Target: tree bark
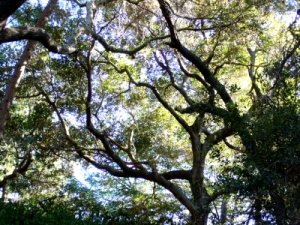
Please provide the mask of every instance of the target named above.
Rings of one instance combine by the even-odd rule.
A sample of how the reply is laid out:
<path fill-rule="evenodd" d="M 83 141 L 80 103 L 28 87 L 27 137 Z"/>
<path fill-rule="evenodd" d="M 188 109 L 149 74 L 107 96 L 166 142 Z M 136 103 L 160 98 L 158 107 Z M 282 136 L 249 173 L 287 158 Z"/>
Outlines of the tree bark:
<path fill-rule="evenodd" d="M 273 205 L 274 213 L 276 220 L 276 224 L 281 225 L 283 225 L 288 224 L 287 220 L 286 209 L 284 200 L 280 195 L 275 192 L 277 191 L 271 191 L 270 194 L 272 205 Z"/>
<path fill-rule="evenodd" d="M 220 218 L 220 223 L 221 225 L 225 225 L 226 224 L 227 216 L 227 199 L 224 198 L 222 201 L 221 207 Z"/>
<path fill-rule="evenodd" d="M 206 225 L 209 212 L 210 211 L 209 206 L 209 197 L 207 193 L 206 189 L 204 185 L 204 173 L 205 161 L 207 150 L 203 144 L 200 141 L 199 135 L 195 132 L 191 137 L 192 148 L 193 154 L 193 165 L 191 183 L 191 187 L 194 204 L 196 206 L 196 210 L 193 212 L 191 212 L 191 221 L 193 225 Z"/>
<path fill-rule="evenodd" d="M 199 211 L 200 212 L 196 212 L 191 215 L 191 224 L 194 225 L 206 225 L 207 223 L 208 217 L 208 213 L 203 212 Z"/>

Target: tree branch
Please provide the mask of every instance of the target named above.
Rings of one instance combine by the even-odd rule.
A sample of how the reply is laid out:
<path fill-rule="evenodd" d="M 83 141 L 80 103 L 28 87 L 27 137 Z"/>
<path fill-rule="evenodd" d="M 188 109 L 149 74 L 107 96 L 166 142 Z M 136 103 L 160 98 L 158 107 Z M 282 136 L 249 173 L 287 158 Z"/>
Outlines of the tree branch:
<path fill-rule="evenodd" d="M 255 92 L 259 100 L 262 96 L 262 93 L 256 82 L 256 78 L 254 72 L 255 63 L 256 59 L 256 51 L 249 48 L 247 48 L 247 50 L 250 56 L 250 66 L 248 66 L 248 73 L 252 83 L 252 87 L 250 91 L 250 93 L 253 88 Z"/>
<path fill-rule="evenodd" d="M 223 141 L 227 147 L 238 152 L 245 153 L 242 148 L 238 147 L 235 146 L 228 142 L 226 138 L 224 138 Z"/>
<path fill-rule="evenodd" d="M 33 49 L 34 49 L 35 43 L 36 42 L 30 41 L 29 41 L 25 47 L 21 56 L 19 60 L 14 69 L 14 71 L 11 80 L 10 80 L 5 92 L 5 96 L 0 104 L 0 138 L 3 136 L 7 120 L 9 116 L 9 111 L 15 97 L 16 93 L 16 91 L 23 76 L 25 72 L 25 69 L 27 64 L 31 58 Z M 47 5 L 43 11 L 42 15 L 41 15 L 36 24 L 36 27 L 43 27 L 46 23 L 48 20 L 49 15 L 52 13 L 53 9 L 56 5 L 58 0 L 50 0 Z M 2 31 L 1 33 L 0 31 L 0 37 L 1 35 Z"/>
<path fill-rule="evenodd" d="M 92 35 L 92 37 L 100 43 L 104 48 L 107 51 L 115 53 L 119 53 L 123 54 L 132 55 L 132 56 L 144 48 L 148 46 L 151 42 L 165 39 L 169 37 L 169 35 L 162 36 L 158 37 L 154 37 L 149 39 L 140 45 L 132 49 L 128 50 L 121 48 L 117 48 L 110 45 L 106 42 L 104 38 L 97 34 L 93 32 Z"/>
<path fill-rule="evenodd" d="M 202 61 L 200 57 L 199 57 L 182 45 L 178 38 L 177 37 L 170 15 L 170 11 L 167 5 L 164 0 L 158 0 L 162 13 L 167 23 L 169 31 L 170 31 L 171 39 L 170 47 L 177 49 L 182 55 L 184 57 L 192 63 L 203 75 L 207 83 L 208 83 L 215 89 L 222 99 L 224 103 L 230 107 L 230 106 L 233 102 L 230 95 L 229 94 L 226 90 L 224 85 L 222 85 L 218 79 L 214 77 L 213 73 L 211 72 L 207 66 L 204 61 Z M 230 103 L 229 105 L 227 104 Z"/>
<path fill-rule="evenodd" d="M 126 162 L 123 161 L 117 153 L 115 153 L 110 144 L 106 134 L 97 130 L 94 126 L 92 122 L 92 118 L 91 107 L 93 93 L 92 88 L 92 69 L 90 60 L 88 55 L 87 59 L 86 74 L 88 82 L 88 89 L 86 101 L 86 126 L 89 131 L 94 135 L 94 137 L 101 141 L 105 149 L 105 153 L 111 158 L 113 162 L 117 164 L 120 169 L 116 169 L 111 166 L 100 164 L 97 165 L 97 161 L 93 164 L 96 168 L 103 169 L 115 176 L 125 177 L 129 177 L 142 178 L 150 181 L 154 181 L 168 190 L 190 211 L 195 211 L 195 207 L 192 202 L 178 186 L 168 180 L 162 175 L 158 173 L 152 168 L 153 171 L 151 172 L 146 171 L 146 169 L 141 169 L 131 168 L 127 166 Z M 174 173 L 166 174 L 167 178 L 174 177 L 175 175 Z M 130 75 L 129 71 L 127 70 L 128 74 Z M 86 158 L 88 160 L 92 160 L 87 158 Z"/>
<path fill-rule="evenodd" d="M 176 84 L 175 81 L 174 75 L 169 66 L 166 58 L 164 54 L 162 54 L 162 58 L 163 57 L 166 64 L 160 61 L 156 55 L 155 53 L 154 55 L 155 59 L 158 64 L 162 69 L 166 71 L 170 78 L 171 83 L 174 88 L 180 93 L 188 104 L 193 104 L 194 102 L 188 95 L 185 90 Z"/>
<path fill-rule="evenodd" d="M 174 109 L 182 114 L 200 113 L 203 112 L 218 116 L 222 118 L 228 118 L 230 115 L 230 113 L 226 110 L 215 106 L 210 104 L 204 103 L 194 103 L 194 104 L 184 109 L 177 107 Z"/>
<path fill-rule="evenodd" d="M 222 128 L 207 136 L 205 142 L 209 144 L 210 145 L 214 145 L 218 143 L 228 137 L 237 132 L 232 129 L 233 128 L 225 127 L 226 128 Z"/>
<path fill-rule="evenodd" d="M 130 82 L 131 82 L 137 86 L 141 87 L 145 87 L 152 91 L 158 101 L 162 104 L 164 108 L 170 112 L 170 113 L 185 130 L 189 133 L 193 132 L 185 120 L 177 114 L 175 110 L 164 100 L 156 88 L 148 83 L 138 82 L 133 79 L 133 77 L 127 68 L 123 69 L 120 69 L 113 64 L 111 63 L 112 66 L 120 73 L 126 73 L 130 80 Z"/>
<path fill-rule="evenodd" d="M 76 52 L 76 50 L 74 47 L 65 45 L 57 45 L 55 42 L 45 30 L 41 28 L 33 27 L 21 27 L 19 28 L 7 28 L 3 29 L 0 33 L 0 44 L 16 41 L 25 40 L 31 40 L 40 42 L 42 45 L 50 51 L 55 53 L 66 54 L 71 54 Z"/>
<path fill-rule="evenodd" d="M 190 182 L 191 178 L 191 170 L 174 170 L 176 171 L 171 171 L 165 172 L 161 174 L 164 178 L 168 180 L 176 179 L 189 180 Z"/>
<path fill-rule="evenodd" d="M 15 179 L 19 175 L 24 175 L 28 169 L 33 160 L 31 152 L 28 152 L 24 157 L 24 158 L 20 163 L 14 170 L 11 174 L 4 176 L 4 178 L 0 182 L 0 186 L 1 188 L 5 186 L 7 182 L 7 181 Z"/>

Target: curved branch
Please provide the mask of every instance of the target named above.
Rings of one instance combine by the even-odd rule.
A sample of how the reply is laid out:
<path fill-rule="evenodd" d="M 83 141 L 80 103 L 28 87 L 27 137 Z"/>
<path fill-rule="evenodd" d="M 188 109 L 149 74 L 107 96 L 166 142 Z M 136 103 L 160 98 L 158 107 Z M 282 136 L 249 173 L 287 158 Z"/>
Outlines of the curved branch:
<path fill-rule="evenodd" d="M 188 104 L 191 105 L 195 102 L 191 99 L 183 88 L 176 84 L 175 80 L 174 75 L 169 65 L 168 64 L 167 60 L 164 54 L 162 52 L 162 56 L 165 62 L 165 64 L 159 60 L 155 53 L 154 56 L 154 57 L 157 63 L 162 69 L 166 71 L 170 78 L 171 84 L 183 97 Z"/>
<path fill-rule="evenodd" d="M 222 128 L 213 133 L 208 136 L 207 137 L 205 142 L 210 145 L 214 145 L 219 143 L 219 142 L 232 135 L 237 132 L 232 129 L 233 128 L 224 127 L 226 128 Z"/>
<path fill-rule="evenodd" d="M 250 61 L 250 66 L 248 66 L 248 73 L 252 83 L 252 88 L 250 89 L 254 89 L 255 92 L 259 100 L 263 95 L 261 91 L 256 82 L 255 72 L 254 70 L 256 58 L 256 50 L 252 50 L 251 48 L 247 48 L 248 54 L 249 52 L 251 63 Z M 251 93 L 251 90 L 250 91 Z"/>
<path fill-rule="evenodd" d="M 5 186 L 7 182 L 7 181 L 12 180 L 19 176 L 20 175 L 24 175 L 28 169 L 33 160 L 31 152 L 28 152 L 25 156 L 23 160 L 20 163 L 14 170 L 11 174 L 4 176 L 4 178 L 0 182 L 0 186 L 1 188 Z"/>
<path fill-rule="evenodd" d="M 222 108 L 217 107 L 213 105 L 205 103 L 196 103 L 191 106 L 184 109 L 177 107 L 174 109 L 182 114 L 200 113 L 203 112 L 218 116 L 222 118 L 226 118 L 230 117 L 230 113 L 226 110 Z"/>
<path fill-rule="evenodd" d="M 235 146 L 228 142 L 226 138 L 224 138 L 223 141 L 227 147 L 238 152 L 244 153 L 243 149 L 239 147 Z"/>
<path fill-rule="evenodd" d="M 171 37 L 171 43 L 168 45 L 171 47 L 178 50 L 182 55 L 182 56 L 188 60 L 202 73 L 204 77 L 206 82 L 210 84 L 217 92 L 219 94 L 223 101 L 226 105 L 229 103 L 228 108 L 232 103 L 233 105 L 233 101 L 231 97 L 227 91 L 225 87 L 213 74 L 205 63 L 205 62 L 201 60 L 201 58 L 181 44 L 181 43 L 177 37 L 175 29 L 171 20 L 170 11 L 165 1 L 163 0 L 158 0 L 162 13 L 167 23 L 168 27 Z"/>
<path fill-rule="evenodd" d="M 92 37 L 96 40 L 103 46 L 106 51 L 117 53 L 125 54 L 129 55 L 133 55 L 135 54 L 141 50 L 146 47 L 152 42 L 158 40 L 162 40 L 170 37 L 168 35 L 157 37 L 151 38 L 146 41 L 140 45 L 132 49 L 128 50 L 120 48 L 117 48 L 110 45 L 106 42 L 104 38 L 99 35 L 95 33 L 92 33 Z"/>
<path fill-rule="evenodd" d="M 114 64 L 110 64 L 120 73 L 126 73 L 130 80 L 133 84 L 139 87 L 145 87 L 152 91 L 156 98 L 165 109 L 169 111 L 169 112 L 177 121 L 188 133 L 192 133 L 192 131 L 190 127 L 186 121 L 179 115 L 176 112 L 168 103 L 168 102 L 164 100 L 156 88 L 148 83 L 140 82 L 135 81 L 129 70 L 127 68 L 123 69 L 121 69 L 117 68 Z"/>
<path fill-rule="evenodd" d="M 81 152 L 83 154 L 79 155 L 88 162 L 90 163 L 98 169 L 103 170 L 114 176 L 118 177 L 133 178 L 140 178 L 151 181 L 155 182 L 162 186 L 172 193 L 185 207 L 191 211 L 195 211 L 195 207 L 191 201 L 186 196 L 180 188 L 168 180 L 175 179 L 189 179 L 191 172 L 182 170 L 166 172 L 167 173 L 160 174 L 156 172 L 152 172 L 137 170 L 130 169 L 125 171 L 122 169 L 117 169 L 110 165 L 99 163 L 95 161 Z"/>
<path fill-rule="evenodd" d="M 116 163 L 119 169 L 113 167 L 112 165 L 100 164 L 94 161 L 93 159 L 84 157 L 87 161 L 91 163 L 97 168 L 105 170 L 111 174 L 115 176 L 124 177 L 129 177 L 142 178 L 150 181 L 154 181 L 165 188 L 169 191 L 190 211 L 195 211 L 195 207 L 191 200 L 187 197 L 180 187 L 179 187 L 154 170 L 150 172 L 145 169 L 137 169 L 129 167 L 113 149 L 109 141 L 106 133 L 102 131 L 97 130 L 94 126 L 92 121 L 92 117 L 91 106 L 93 93 L 92 90 L 92 70 L 91 63 L 88 56 L 86 69 L 87 83 L 88 88 L 87 92 L 86 105 L 86 127 L 91 133 L 96 138 L 101 141 L 105 150 L 105 154 L 110 157 L 113 162 Z M 173 176 L 174 178 L 174 173 L 166 174 L 167 178 Z M 128 74 L 130 75 L 129 71 L 127 70 Z M 85 155 L 81 155 L 82 158 Z M 119 70 L 116 68 L 117 72 Z"/>
<path fill-rule="evenodd" d="M 42 45 L 50 51 L 55 53 L 66 54 L 71 54 L 76 52 L 76 50 L 74 47 L 65 45 L 65 46 L 61 45 L 57 45 L 55 42 L 45 30 L 41 28 L 33 27 L 21 27 L 19 28 L 7 28 L 3 29 L 0 33 L 0 44 L 16 41 L 25 40 L 31 40 L 40 42 Z"/>

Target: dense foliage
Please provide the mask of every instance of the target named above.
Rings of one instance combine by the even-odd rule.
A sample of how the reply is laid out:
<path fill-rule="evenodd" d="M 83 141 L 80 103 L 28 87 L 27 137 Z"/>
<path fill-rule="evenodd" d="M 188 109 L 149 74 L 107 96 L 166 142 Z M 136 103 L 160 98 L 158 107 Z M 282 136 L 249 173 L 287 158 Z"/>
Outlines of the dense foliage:
<path fill-rule="evenodd" d="M 2 0 L 0 4 L 0 183 L 2 190 L 0 224 L 51 224 L 156 224 L 191 224 L 195 225 L 218 224 L 300 224 L 300 179 L 299 50 L 300 42 L 298 1 L 241 0 L 86 0 L 48 1 Z M 83 184 L 77 183 L 73 176 L 80 177 L 85 169 L 90 176 Z"/>

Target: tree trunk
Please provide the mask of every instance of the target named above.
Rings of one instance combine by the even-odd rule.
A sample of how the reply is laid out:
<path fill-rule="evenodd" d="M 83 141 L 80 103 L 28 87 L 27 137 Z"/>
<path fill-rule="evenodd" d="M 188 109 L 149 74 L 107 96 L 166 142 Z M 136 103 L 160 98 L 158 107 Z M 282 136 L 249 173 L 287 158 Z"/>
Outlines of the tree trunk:
<path fill-rule="evenodd" d="M 209 212 L 209 206 L 208 195 L 206 189 L 204 185 L 204 176 L 205 160 L 207 152 L 206 146 L 202 144 L 198 135 L 199 134 L 191 135 L 191 139 L 193 154 L 193 167 L 192 172 L 191 187 L 193 199 L 196 209 L 194 212 L 191 212 L 191 225 L 206 225 Z"/>
<path fill-rule="evenodd" d="M 208 218 L 208 214 L 207 212 L 199 211 L 200 212 L 196 212 L 191 215 L 191 225 L 206 225 L 207 223 Z"/>
<path fill-rule="evenodd" d="M 11 80 L 10 80 L 5 92 L 5 95 L 0 103 L 0 139 L 2 138 L 4 133 L 6 124 L 9 117 L 9 111 L 15 97 L 17 89 L 22 78 L 23 78 L 27 64 L 31 58 L 35 45 L 35 41 L 29 41 L 25 47 L 21 56 L 16 66 L 13 74 Z M 56 5 L 58 0 L 50 0 L 47 5 L 43 11 L 43 13 L 37 22 L 35 27 L 43 27 L 46 23 L 50 14 L 51 14 L 53 10 Z M 26 1 L 10 1 L 15 3 L 17 8 L 19 4 Z M 0 6 L 5 3 L 9 1 L 3 1 L 3 3 L 0 2 Z M 1 15 L 1 9 L 0 11 L 0 17 Z M 1 19 L 0 22 L 1 24 Z"/>
<path fill-rule="evenodd" d="M 253 217 L 254 215 L 255 224 L 258 225 L 262 225 L 263 223 L 261 212 L 262 208 L 262 204 L 259 198 L 260 197 L 259 195 L 257 199 L 255 199 L 254 204 L 254 213 Z"/>
<path fill-rule="evenodd" d="M 227 224 L 226 223 L 227 217 L 227 200 L 224 198 L 223 198 L 221 206 L 220 220 L 220 224 L 223 225 Z"/>
<path fill-rule="evenodd" d="M 277 191 L 271 191 L 270 196 L 271 196 L 272 206 L 273 204 L 274 213 L 276 220 L 276 224 L 281 225 L 283 225 L 287 224 L 287 220 L 286 209 L 284 200 L 280 195 L 275 192 Z"/>

